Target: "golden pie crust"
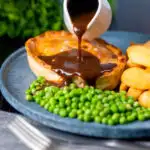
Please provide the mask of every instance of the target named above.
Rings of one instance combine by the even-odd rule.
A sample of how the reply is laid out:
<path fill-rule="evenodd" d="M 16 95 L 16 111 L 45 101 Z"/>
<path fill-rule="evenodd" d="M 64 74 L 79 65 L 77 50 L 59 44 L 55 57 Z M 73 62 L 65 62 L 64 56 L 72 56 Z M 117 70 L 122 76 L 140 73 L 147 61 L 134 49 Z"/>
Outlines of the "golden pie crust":
<path fill-rule="evenodd" d="M 66 31 L 48 31 L 46 32 L 33 38 L 28 39 L 25 44 L 26 49 L 27 53 L 27 57 L 29 65 L 33 73 L 37 76 L 43 76 L 49 81 L 53 82 L 57 84 L 63 82 L 64 78 L 59 75 L 52 70 L 50 65 L 47 64 L 38 57 L 41 56 L 51 56 L 59 53 L 64 51 L 68 51 L 72 49 L 77 49 L 78 44 L 77 37 L 74 35 Z M 104 89 L 110 90 L 115 89 L 119 82 L 120 82 L 120 78 L 122 73 L 125 68 L 126 64 L 126 58 L 122 53 L 120 49 L 108 43 L 101 39 L 96 39 L 92 41 L 91 42 L 83 40 L 82 43 L 82 49 L 91 53 L 100 59 L 101 63 L 115 63 L 118 65 L 110 72 L 106 72 L 101 76 L 97 79 L 95 87 L 105 90 Z"/>

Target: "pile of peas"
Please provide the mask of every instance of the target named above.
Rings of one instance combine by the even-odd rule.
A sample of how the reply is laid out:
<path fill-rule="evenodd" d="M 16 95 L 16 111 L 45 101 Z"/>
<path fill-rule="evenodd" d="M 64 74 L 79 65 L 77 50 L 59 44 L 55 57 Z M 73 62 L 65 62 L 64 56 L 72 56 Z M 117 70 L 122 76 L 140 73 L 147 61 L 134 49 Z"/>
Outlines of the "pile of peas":
<path fill-rule="evenodd" d="M 107 91 L 109 90 L 104 91 L 97 89 L 91 86 L 86 86 L 83 88 L 78 88 L 73 82 L 69 85 L 62 88 L 54 87 L 56 86 L 49 85 L 43 77 L 38 77 L 30 86 L 28 90 L 26 90 L 26 100 L 30 101 L 34 101 L 49 112 L 56 114 L 62 117 L 76 118 L 81 121 L 88 122 L 93 122 L 111 125 L 124 124 L 132 122 L 136 120 L 142 121 L 150 119 L 150 110 L 149 108 L 145 108 L 139 105 L 138 101 L 134 101 L 133 97 L 127 97 L 125 91 L 120 92 L 120 93 L 112 91 Z"/>

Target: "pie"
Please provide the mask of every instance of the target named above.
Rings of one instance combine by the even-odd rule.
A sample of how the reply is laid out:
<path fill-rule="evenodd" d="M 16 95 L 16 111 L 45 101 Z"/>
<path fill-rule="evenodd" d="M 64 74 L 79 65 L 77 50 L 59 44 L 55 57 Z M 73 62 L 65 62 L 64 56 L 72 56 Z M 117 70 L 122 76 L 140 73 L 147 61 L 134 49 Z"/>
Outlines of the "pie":
<path fill-rule="evenodd" d="M 52 70 L 52 66 L 40 59 L 40 56 L 50 56 L 58 54 L 62 52 L 71 50 L 72 49 L 77 49 L 78 47 L 78 41 L 76 36 L 66 31 L 48 31 L 44 33 L 33 38 L 28 39 L 25 44 L 26 49 L 27 53 L 27 57 L 29 65 L 33 73 L 37 76 L 43 76 L 49 81 L 54 83 L 58 85 L 59 84 L 63 82 L 64 82 L 64 78 L 60 75 Z M 94 39 L 96 40 L 90 41 L 82 40 L 82 49 L 89 52 L 98 58 L 102 64 L 108 64 L 112 63 L 117 65 L 110 71 L 106 70 L 103 74 L 98 77 L 95 83 L 95 87 L 104 90 L 112 90 L 116 88 L 120 81 L 121 75 L 125 68 L 126 64 L 126 56 L 123 55 L 120 49 L 112 45 L 101 39 Z M 84 85 L 84 79 L 81 79 L 81 77 L 76 77 L 76 82 L 80 83 L 80 84 Z"/>

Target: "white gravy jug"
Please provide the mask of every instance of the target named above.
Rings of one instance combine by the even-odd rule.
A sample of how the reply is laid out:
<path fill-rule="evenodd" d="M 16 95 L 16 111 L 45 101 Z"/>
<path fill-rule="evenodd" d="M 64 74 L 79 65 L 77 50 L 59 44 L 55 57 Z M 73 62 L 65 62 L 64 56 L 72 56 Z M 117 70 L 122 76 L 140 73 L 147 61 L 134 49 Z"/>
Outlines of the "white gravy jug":
<path fill-rule="evenodd" d="M 86 31 L 83 36 L 82 38 L 88 40 L 93 40 L 93 39 L 98 37 L 106 31 L 109 27 L 111 23 L 112 17 L 112 13 L 111 8 L 107 0 L 97 0 L 98 6 L 95 14 L 89 23 L 88 23 Z M 64 0 L 63 4 L 63 8 L 64 20 L 66 26 L 69 31 L 70 32 L 74 34 L 75 34 L 73 29 L 73 25 L 70 14 L 69 15 L 68 6 L 68 1 L 77 1 L 75 0 Z M 86 2 L 84 7 L 86 7 L 87 3 Z M 83 0 L 79 0 L 81 1 Z M 90 0 L 92 1 L 94 0 Z"/>

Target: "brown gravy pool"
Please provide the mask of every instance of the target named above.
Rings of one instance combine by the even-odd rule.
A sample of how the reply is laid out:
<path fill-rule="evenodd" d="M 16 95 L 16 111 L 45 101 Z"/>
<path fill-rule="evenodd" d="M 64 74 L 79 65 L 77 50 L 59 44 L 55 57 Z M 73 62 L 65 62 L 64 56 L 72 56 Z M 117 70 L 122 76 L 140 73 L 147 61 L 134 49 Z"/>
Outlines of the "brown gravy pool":
<path fill-rule="evenodd" d="M 72 0 L 68 1 L 68 10 L 70 14 L 73 25 L 73 28 L 76 35 L 78 39 L 78 49 L 73 49 L 69 51 L 60 52 L 59 54 L 52 56 L 39 56 L 40 59 L 47 63 L 47 64 L 52 66 L 52 70 L 54 71 L 65 78 L 65 83 L 67 83 L 71 80 L 73 76 L 79 76 L 86 81 L 91 85 L 95 85 L 96 79 L 105 72 L 108 71 L 112 71 L 112 69 L 117 65 L 112 63 L 102 64 L 98 58 L 92 54 L 86 51 L 81 49 L 82 40 L 82 36 L 83 36 L 87 29 L 87 26 L 91 20 L 94 16 L 98 7 L 98 1 L 96 0 Z"/>
<path fill-rule="evenodd" d="M 116 67 L 116 64 L 112 63 L 102 64 L 100 63 L 99 59 L 90 53 L 86 51 L 82 50 L 82 61 L 80 62 L 78 61 L 77 54 L 78 50 L 74 49 L 73 50 L 61 52 L 61 53 L 51 56 L 39 56 L 39 58 L 49 65 L 51 65 L 52 66 L 52 70 L 65 78 L 65 83 L 63 84 L 68 84 L 74 76 L 79 76 L 86 81 L 87 81 L 87 83 L 91 85 L 95 85 L 96 79 L 100 76 L 107 71 L 107 72 L 112 71 L 113 68 Z"/>

